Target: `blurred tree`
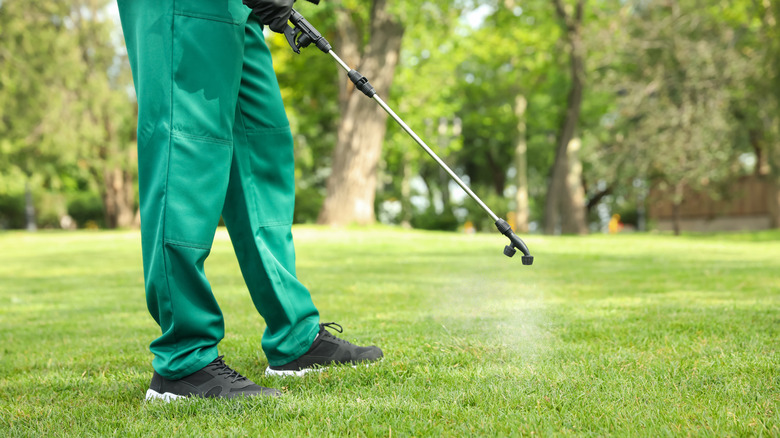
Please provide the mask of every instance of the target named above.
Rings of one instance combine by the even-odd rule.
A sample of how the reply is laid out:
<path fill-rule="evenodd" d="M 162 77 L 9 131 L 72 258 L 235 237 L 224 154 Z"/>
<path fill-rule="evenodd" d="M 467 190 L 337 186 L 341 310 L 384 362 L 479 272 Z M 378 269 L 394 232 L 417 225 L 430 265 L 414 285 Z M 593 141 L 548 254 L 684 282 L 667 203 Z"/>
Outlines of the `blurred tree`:
<path fill-rule="evenodd" d="M 338 140 L 332 159 L 332 170 L 327 183 L 328 191 L 318 221 L 325 224 L 342 225 L 350 223 L 369 224 L 375 222 L 374 201 L 376 190 L 377 167 L 381 154 L 381 148 L 385 132 L 387 116 L 375 102 L 370 101 L 352 86 L 342 81 L 340 104 L 342 116 L 338 131 Z M 371 4 L 370 16 L 364 27 L 360 25 L 361 18 L 365 16 L 359 8 L 352 9 L 336 8 L 338 27 L 334 45 L 345 62 L 368 77 L 380 95 L 386 96 L 392 82 L 399 55 L 404 28 L 396 15 L 392 13 L 386 0 L 373 0 Z"/>
<path fill-rule="evenodd" d="M 457 79 L 453 72 L 462 58 L 456 36 L 460 6 L 453 8 L 440 8 L 431 3 L 426 5 L 422 14 L 414 14 L 403 21 L 406 25 L 399 65 L 389 102 L 396 111 L 445 162 L 452 164 L 451 153 L 460 147 L 460 122 L 456 115 L 457 106 L 460 102 L 454 103 L 448 98 Z M 447 227 L 452 227 L 451 197 L 449 190 L 449 176 L 392 120 L 390 124 L 380 168 L 380 185 L 379 201 L 398 201 L 400 208 L 395 220 L 406 225 L 413 224 L 436 228 L 439 215 Z"/>
<path fill-rule="evenodd" d="M 130 76 L 125 63 L 117 54 L 117 43 L 111 38 L 116 25 L 106 11 L 107 0 L 93 0 L 37 2 L 23 2 L 17 0 L 0 2 L 0 139 L 0 149 L 5 157 L 1 164 L 3 179 L 24 177 L 36 186 L 60 193 L 70 187 L 89 187 L 100 192 L 104 201 L 105 221 L 108 226 L 130 226 L 134 216 L 134 174 L 135 162 L 132 152 L 134 144 L 134 115 L 128 91 Z M 11 188 L 13 183 L 6 182 L 5 186 Z"/>
<path fill-rule="evenodd" d="M 722 193 L 721 186 L 741 170 L 736 164 L 741 147 L 737 137 L 739 124 L 733 113 L 733 103 L 752 68 L 735 48 L 734 30 L 719 18 L 723 9 L 709 10 L 700 2 L 693 0 L 680 2 L 629 2 L 624 6 L 621 25 L 627 30 L 624 34 L 614 32 L 608 43 L 615 50 L 607 56 L 613 66 L 602 76 L 602 89 L 610 89 L 615 99 L 615 112 L 603 121 L 614 127 L 615 136 L 601 156 L 621 170 L 623 174 L 613 174 L 614 179 L 644 177 L 663 188 L 667 186 L 675 208 L 675 233 L 680 231 L 679 207 L 683 200 L 684 187 L 709 191 L 714 194 Z"/>
<path fill-rule="evenodd" d="M 62 109 L 70 114 L 81 115 L 62 127 L 62 132 L 71 132 L 73 143 L 80 146 L 78 150 L 80 165 L 86 167 L 92 176 L 102 197 L 105 215 L 105 225 L 110 228 L 132 226 L 136 216 L 135 185 L 137 172 L 136 131 L 137 105 L 131 101 L 129 92 L 132 78 L 127 60 L 117 52 L 118 45 L 111 40 L 115 27 L 107 13 L 106 7 L 110 0 L 79 0 L 70 2 L 71 8 L 69 16 L 77 42 L 76 50 L 80 60 L 72 64 L 74 87 L 66 91 L 70 102 Z"/>
<path fill-rule="evenodd" d="M 456 25 L 436 28 L 415 26 L 408 28 L 395 89 L 397 93 L 393 103 L 428 143 L 471 187 L 482 199 L 499 198 L 489 205 L 501 216 L 510 208 L 526 213 L 515 217 L 527 217 L 530 208 L 529 185 L 537 188 L 532 191 L 535 197 L 543 196 L 543 170 L 549 166 L 546 151 L 558 109 L 553 105 L 558 79 L 553 48 L 558 30 L 548 18 L 552 12 L 547 1 L 524 2 L 523 7 L 511 0 L 469 3 L 451 19 Z M 461 223 L 467 220 L 480 228 L 493 228 L 492 224 L 481 209 L 457 189 L 450 194 L 450 187 L 455 187 L 447 175 L 399 130 L 391 130 L 388 140 L 385 172 L 398 177 L 387 182 L 402 181 L 393 185 L 394 196 L 400 196 L 404 212 L 420 213 L 420 207 L 415 208 L 406 200 L 413 195 L 409 181 L 413 175 L 417 183 L 425 181 L 421 195 L 425 195 L 426 214 L 449 216 L 455 212 Z M 528 178 L 523 178 L 529 158 L 531 167 Z M 531 110 L 523 115 L 523 99 Z M 532 154 L 523 154 L 523 143 Z M 525 124 L 527 133 L 520 134 Z M 513 202 L 504 199 L 514 196 Z M 536 184 L 528 184 L 529 177 Z M 529 201 L 524 207 L 523 198 Z"/>
<path fill-rule="evenodd" d="M 604 105 L 589 104 L 582 79 L 585 58 L 578 52 L 584 45 L 582 35 L 602 24 L 597 11 L 611 11 L 615 7 L 599 4 L 590 8 L 588 29 L 584 29 L 586 12 L 583 8 L 579 24 L 559 25 L 567 17 L 576 21 L 576 9 L 567 12 L 565 4 L 558 4 L 562 11 L 548 1 L 527 1 L 501 0 L 491 4 L 495 11 L 481 27 L 463 39 L 474 43 L 467 49 L 472 53 L 456 70 L 467 78 L 461 87 L 466 97 L 460 111 L 464 120 L 464 147 L 458 155 L 472 181 L 491 184 L 499 196 L 514 196 L 516 226 L 521 230 L 526 230 L 532 205 L 542 205 L 547 198 L 546 211 L 556 205 L 551 215 L 554 225 L 552 233 L 566 224 L 566 232 L 582 232 L 586 231 L 584 182 L 587 178 L 573 147 L 581 143 L 571 139 L 581 122 L 599 118 Z M 567 206 L 561 203 L 561 195 L 570 192 L 577 194 L 578 201 Z M 573 46 L 567 35 L 568 30 L 578 32 Z M 596 192 L 591 200 L 595 203 L 599 201 L 601 192 Z M 562 180 L 570 182 L 561 187 L 552 182 Z M 562 155 L 561 149 L 550 145 L 565 146 L 567 154 Z M 569 211 L 573 209 L 582 211 L 581 218 Z M 579 47 L 575 57 L 572 62 L 572 50 Z M 534 216 L 541 217 L 541 211 L 537 211 Z M 578 75 L 573 79 L 572 74 L 576 70 Z"/>
<path fill-rule="evenodd" d="M 752 46 L 744 48 L 743 52 L 748 58 L 749 62 L 755 62 L 761 66 L 751 78 L 751 87 L 756 117 L 753 119 L 751 141 L 756 151 L 757 159 L 756 173 L 770 182 L 771 188 L 768 201 L 771 218 L 771 227 L 780 229 L 780 29 L 777 24 L 780 19 L 780 2 L 766 0 L 752 3 L 755 7 L 753 17 L 760 23 Z"/>
<path fill-rule="evenodd" d="M 343 80 L 340 90 L 341 119 L 338 131 L 338 141 L 333 153 L 332 170 L 327 183 L 328 191 L 319 219 L 321 223 L 342 225 L 349 223 L 367 224 L 375 222 L 375 209 L 374 204 L 377 187 L 377 175 L 387 123 L 387 115 L 375 102 L 371 102 L 350 83 Z M 372 0 L 370 9 L 362 2 L 344 0 L 336 4 L 337 30 L 334 46 L 340 55 L 349 65 L 358 70 L 368 78 L 382 97 L 388 99 L 400 54 L 405 28 L 415 26 L 446 26 L 447 11 L 455 10 L 450 3 L 442 0 L 419 2 L 389 3 L 385 0 Z"/>
<path fill-rule="evenodd" d="M 5 1 L 0 6 L 0 148 L 3 158 L 0 162 L 0 173 L 2 180 L 2 196 L 11 198 L 25 191 L 27 200 L 31 199 L 31 184 L 37 186 L 56 180 L 60 169 L 60 152 L 51 144 L 40 140 L 49 132 L 53 117 L 49 109 L 52 104 L 56 104 L 58 97 L 49 92 L 48 85 L 60 79 L 57 63 L 51 61 L 51 54 L 60 49 L 62 35 L 67 31 L 61 18 L 66 12 L 64 5 L 49 2 L 32 5 L 19 1 Z M 34 223 L 28 223 L 28 228 L 34 227 Z M 27 211 L 32 211 L 29 201 Z"/>
<path fill-rule="evenodd" d="M 484 25 L 469 36 L 471 55 L 459 69 L 468 77 L 464 86 L 468 97 L 461 109 L 465 127 L 467 146 L 460 155 L 465 162 L 467 171 L 479 182 L 481 173 L 485 172 L 492 177 L 495 194 L 501 197 L 513 192 L 516 231 L 525 232 L 529 230 L 530 213 L 529 160 L 529 146 L 532 153 L 531 166 L 539 175 L 543 175 L 549 166 L 549 138 L 560 111 L 555 98 L 561 93 L 555 90 L 562 79 L 554 48 L 561 32 L 552 18 L 552 11 L 547 1 L 529 1 L 521 3 L 515 0 L 502 0 L 495 3 L 495 12 L 485 20 Z M 479 170 L 480 161 L 487 163 L 483 171 Z M 486 141 L 493 145 L 487 148 L 481 146 Z M 544 192 L 536 189 L 537 197 Z M 537 180 L 536 185 L 541 186 L 543 181 Z M 510 172 L 514 178 L 508 179 Z"/>
<path fill-rule="evenodd" d="M 563 37 L 566 44 L 569 57 L 570 85 L 565 114 L 559 129 L 555 157 L 548 185 L 545 209 L 544 230 L 547 234 L 554 234 L 559 226 L 562 233 L 584 234 L 588 231 L 585 213 L 585 195 L 582 183 L 582 167 L 579 156 L 581 141 L 577 136 L 577 126 L 579 122 L 585 84 L 585 64 L 586 50 L 583 38 L 583 25 L 585 0 L 578 0 L 570 11 L 562 0 L 553 0 L 556 12 L 564 28 Z"/>

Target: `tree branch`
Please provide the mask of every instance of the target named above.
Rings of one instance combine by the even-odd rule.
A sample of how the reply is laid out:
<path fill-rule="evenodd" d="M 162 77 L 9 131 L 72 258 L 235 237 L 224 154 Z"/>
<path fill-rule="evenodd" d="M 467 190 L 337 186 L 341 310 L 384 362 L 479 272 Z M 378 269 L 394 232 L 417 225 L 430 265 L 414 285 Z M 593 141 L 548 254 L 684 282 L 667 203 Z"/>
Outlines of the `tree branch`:
<path fill-rule="evenodd" d="M 576 32 L 583 19 L 584 0 L 578 0 L 575 9 L 574 17 L 566 12 L 563 0 L 552 0 L 554 6 L 557 14 L 561 19 L 564 22 L 567 32 L 571 33 Z"/>
<path fill-rule="evenodd" d="M 573 30 L 572 25 L 571 18 L 568 13 L 567 13 L 561 0 L 552 0 L 554 6 L 556 10 L 557 15 L 562 19 L 568 30 Z"/>
<path fill-rule="evenodd" d="M 575 18 L 575 22 L 577 25 L 581 24 L 583 20 L 584 0 L 578 0 L 576 7 Z"/>

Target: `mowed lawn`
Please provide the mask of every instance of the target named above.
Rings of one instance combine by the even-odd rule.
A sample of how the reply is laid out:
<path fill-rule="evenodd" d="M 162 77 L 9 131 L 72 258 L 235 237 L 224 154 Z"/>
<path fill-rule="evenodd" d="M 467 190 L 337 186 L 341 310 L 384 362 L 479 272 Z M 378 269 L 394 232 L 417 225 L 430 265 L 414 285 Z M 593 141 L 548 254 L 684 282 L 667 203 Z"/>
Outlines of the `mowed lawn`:
<path fill-rule="evenodd" d="M 259 346 L 264 325 L 245 290 L 226 232 L 219 230 L 206 269 L 226 319 L 227 335 L 220 348 L 229 364 L 262 385 L 280 388 L 286 394 L 279 399 L 197 400 L 167 404 L 142 401 L 152 373 L 148 345 L 158 330 L 145 308 L 139 234 L 135 232 L 13 232 L 0 234 L 0 436 L 504 436 L 508 435 L 661 436 L 780 436 L 780 232 L 700 236 L 634 235 L 571 237 L 528 237 L 526 241 L 537 259 L 531 268 L 501 254 L 506 239 L 497 233 L 470 235 L 381 228 L 357 230 L 296 227 L 299 278 L 308 285 L 325 321 L 342 323 L 346 340 L 382 346 L 386 359 L 372 367 L 339 368 L 298 379 L 263 376 L 266 361 Z"/>

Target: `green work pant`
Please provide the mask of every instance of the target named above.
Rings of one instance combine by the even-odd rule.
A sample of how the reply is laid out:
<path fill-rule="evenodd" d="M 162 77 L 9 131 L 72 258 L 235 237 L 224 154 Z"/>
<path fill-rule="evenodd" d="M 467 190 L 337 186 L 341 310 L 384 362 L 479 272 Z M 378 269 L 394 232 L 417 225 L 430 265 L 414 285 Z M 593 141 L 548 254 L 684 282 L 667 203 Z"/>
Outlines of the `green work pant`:
<path fill-rule="evenodd" d="M 294 169 L 292 137 L 261 24 L 239 0 L 117 0 L 138 99 L 138 158 L 144 275 L 148 309 L 163 333 L 150 344 L 155 371 L 170 379 L 178 379 L 202 368 L 217 357 L 217 345 L 224 335 L 224 319 L 204 273 L 204 263 L 210 251 L 221 214 L 227 226 L 251 299 L 267 324 L 261 344 L 270 365 L 281 365 L 299 357 L 309 348 L 318 331 L 319 316 L 308 291 L 296 277 L 291 227 L 294 204 Z"/>

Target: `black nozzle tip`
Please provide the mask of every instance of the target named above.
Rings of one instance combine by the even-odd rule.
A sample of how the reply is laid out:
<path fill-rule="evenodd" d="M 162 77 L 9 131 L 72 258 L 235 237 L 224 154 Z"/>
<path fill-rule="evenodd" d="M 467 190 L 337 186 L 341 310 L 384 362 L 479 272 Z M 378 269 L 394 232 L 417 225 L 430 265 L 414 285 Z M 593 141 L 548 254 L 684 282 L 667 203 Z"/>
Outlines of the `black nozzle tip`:
<path fill-rule="evenodd" d="M 524 256 L 526 255 L 522 256 L 522 264 L 525 265 L 532 265 L 533 263 L 534 257 L 530 255 Z"/>
<path fill-rule="evenodd" d="M 507 245 L 504 249 L 504 255 L 509 256 L 507 257 L 512 257 L 515 255 L 516 251 L 512 246 Z"/>

